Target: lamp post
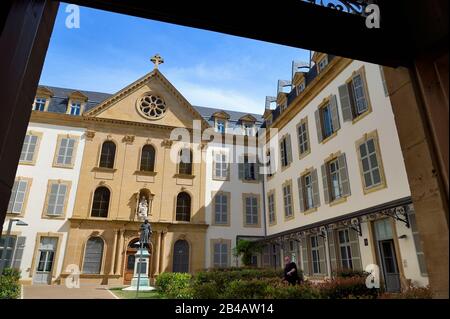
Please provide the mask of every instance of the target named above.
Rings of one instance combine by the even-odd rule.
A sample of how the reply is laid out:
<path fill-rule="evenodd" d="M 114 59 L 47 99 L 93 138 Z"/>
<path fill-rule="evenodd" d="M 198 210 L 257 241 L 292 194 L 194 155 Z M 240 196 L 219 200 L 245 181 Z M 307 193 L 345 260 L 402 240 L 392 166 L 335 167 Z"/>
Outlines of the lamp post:
<path fill-rule="evenodd" d="M 9 246 L 10 236 L 11 231 L 13 223 L 16 222 L 17 227 L 18 226 L 28 226 L 28 224 L 18 219 L 10 219 L 9 222 L 4 245 L 1 258 L 0 261 L 0 275 L 2 275 L 5 267 L 7 250 Z"/>

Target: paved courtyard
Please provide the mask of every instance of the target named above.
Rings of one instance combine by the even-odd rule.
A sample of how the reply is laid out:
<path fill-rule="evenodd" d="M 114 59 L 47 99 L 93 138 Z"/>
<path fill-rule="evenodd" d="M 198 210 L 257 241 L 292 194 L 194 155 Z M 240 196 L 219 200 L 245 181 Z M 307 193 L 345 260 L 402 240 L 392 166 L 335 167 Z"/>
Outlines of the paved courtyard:
<path fill-rule="evenodd" d="M 117 299 L 108 289 L 107 291 L 108 286 L 92 285 L 85 284 L 80 286 L 80 288 L 68 288 L 64 285 L 33 285 L 23 286 L 23 299 Z"/>

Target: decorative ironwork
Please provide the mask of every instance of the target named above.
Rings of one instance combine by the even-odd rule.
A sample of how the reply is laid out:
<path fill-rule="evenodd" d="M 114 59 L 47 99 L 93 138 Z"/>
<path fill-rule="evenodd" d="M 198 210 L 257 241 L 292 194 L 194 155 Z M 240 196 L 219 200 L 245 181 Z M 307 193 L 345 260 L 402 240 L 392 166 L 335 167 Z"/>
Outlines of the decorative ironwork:
<path fill-rule="evenodd" d="M 339 11 L 344 12 L 351 14 L 355 14 L 363 16 L 367 16 L 365 9 L 369 4 L 374 3 L 374 1 L 366 0 L 301 0 L 303 1 L 312 4 L 321 6 Z"/>
<path fill-rule="evenodd" d="M 381 211 L 379 212 L 382 214 L 391 217 L 398 221 L 404 222 L 407 228 L 410 228 L 410 225 L 407 212 L 407 206 L 401 206 L 399 207 L 392 208 Z"/>

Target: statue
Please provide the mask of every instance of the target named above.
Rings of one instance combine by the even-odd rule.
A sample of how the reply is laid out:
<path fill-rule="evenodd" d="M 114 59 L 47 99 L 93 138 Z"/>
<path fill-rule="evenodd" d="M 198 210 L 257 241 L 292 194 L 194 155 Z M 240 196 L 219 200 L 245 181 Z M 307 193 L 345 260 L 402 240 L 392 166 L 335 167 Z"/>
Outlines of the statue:
<path fill-rule="evenodd" d="M 140 236 L 140 241 L 143 248 L 149 248 L 150 236 L 152 235 L 152 231 L 150 223 L 149 224 L 148 219 L 145 219 L 144 223 L 140 226 L 141 233 Z"/>
<path fill-rule="evenodd" d="M 148 213 L 148 203 L 145 197 L 143 196 L 142 196 L 139 202 L 138 209 L 138 215 L 141 220 L 147 219 Z"/>

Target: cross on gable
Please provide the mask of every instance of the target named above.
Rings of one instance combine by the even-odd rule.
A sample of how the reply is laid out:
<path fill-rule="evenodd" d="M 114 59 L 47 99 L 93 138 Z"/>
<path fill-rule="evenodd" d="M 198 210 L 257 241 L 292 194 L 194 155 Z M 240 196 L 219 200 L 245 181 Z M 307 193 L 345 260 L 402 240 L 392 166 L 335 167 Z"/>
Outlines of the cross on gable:
<path fill-rule="evenodd" d="M 154 68 L 157 69 L 158 69 L 158 65 L 164 63 L 164 59 L 158 54 L 154 55 L 150 60 L 154 65 Z"/>

